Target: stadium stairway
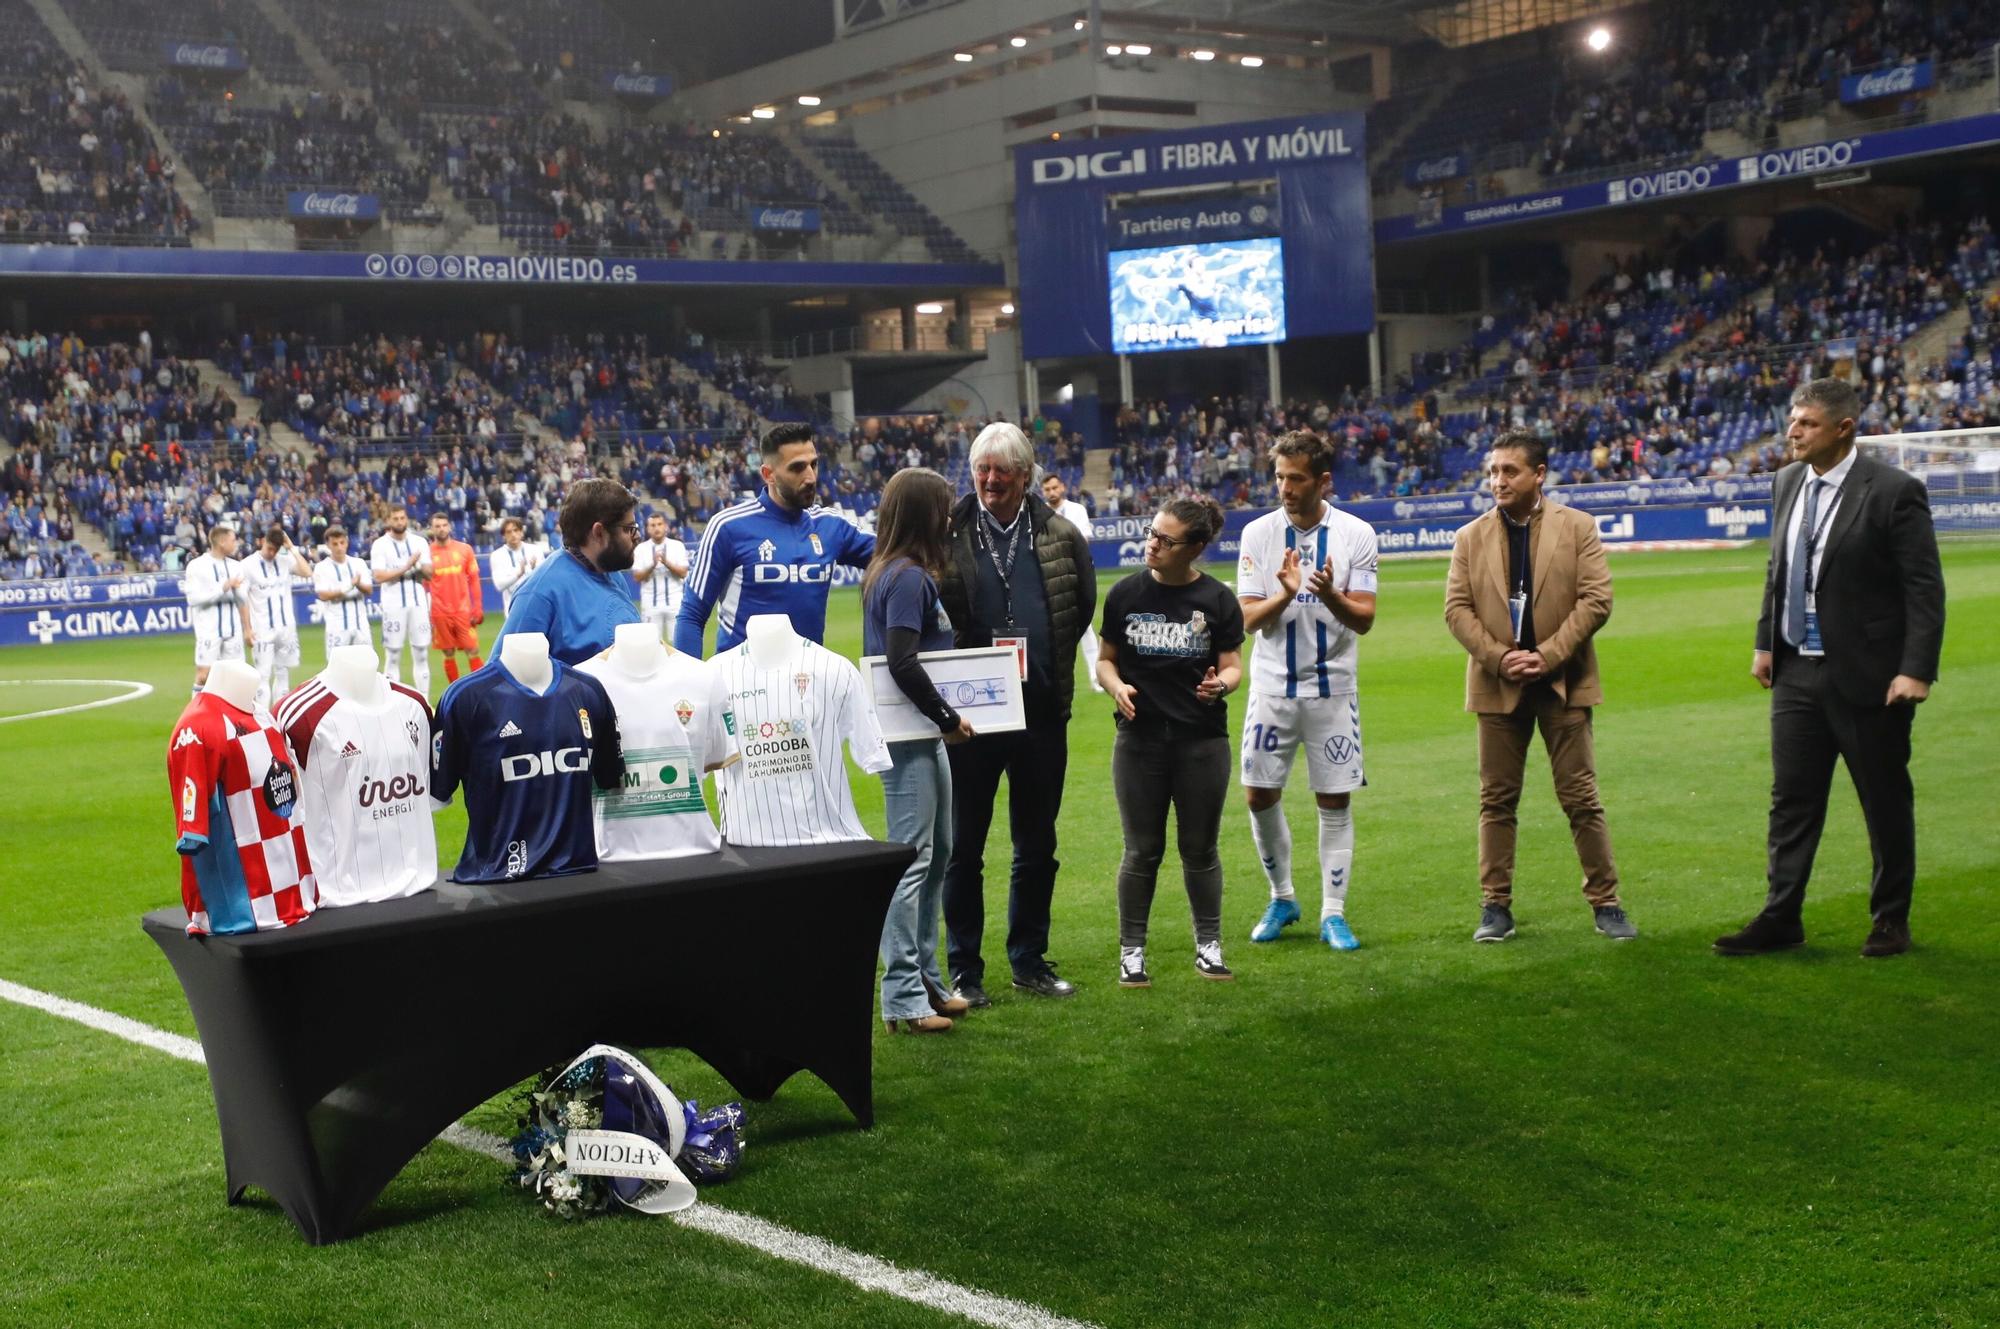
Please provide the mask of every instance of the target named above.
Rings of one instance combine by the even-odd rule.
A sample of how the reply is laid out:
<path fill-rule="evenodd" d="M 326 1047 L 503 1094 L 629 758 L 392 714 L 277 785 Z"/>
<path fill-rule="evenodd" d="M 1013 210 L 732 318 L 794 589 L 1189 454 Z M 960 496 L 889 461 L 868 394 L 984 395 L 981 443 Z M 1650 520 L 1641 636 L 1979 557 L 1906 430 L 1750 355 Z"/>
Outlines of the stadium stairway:
<path fill-rule="evenodd" d="M 142 77 L 113 72 L 57 0 L 25 0 L 68 56 L 90 73 L 99 86 L 122 92 L 138 120 L 163 155 L 171 152 L 170 140 L 150 113 L 146 103 L 146 89 Z M 173 188 L 186 203 L 201 232 L 211 232 L 216 214 L 213 202 L 204 186 L 194 178 L 196 173 L 190 170 L 177 173 Z"/>
<path fill-rule="evenodd" d="M 249 0 L 276 29 L 292 41 L 302 61 L 326 93 L 351 92 L 352 85 L 322 51 L 312 37 L 278 0 Z M 421 248 L 441 251 L 449 248 L 476 223 L 442 178 L 433 179 L 426 202 L 443 212 L 444 224 L 425 236 Z M 424 170 L 429 164 L 412 144 L 392 125 L 390 115 L 379 116 L 375 128 L 375 137 L 405 169 Z"/>
<path fill-rule="evenodd" d="M 1112 489 L 1112 472 L 1111 465 L 1113 450 L 1108 447 L 1085 450 L 1081 487 L 1094 495 L 1105 495 Z"/>
<path fill-rule="evenodd" d="M 1400 127 L 1379 143 L 1372 142 L 1368 145 L 1371 162 L 1371 171 L 1397 159 L 1403 145 L 1418 127 L 1432 118 L 1455 92 L 1463 81 L 1463 73 L 1454 71 L 1450 76 L 1440 82 L 1416 109 L 1406 116 Z"/>
<path fill-rule="evenodd" d="M 239 379 L 210 359 L 193 361 L 200 380 L 200 399 L 207 400 L 219 386 L 225 397 L 237 403 L 238 419 L 257 420 L 262 401 L 243 393 Z M 266 427 L 268 445 L 287 451 L 295 451 L 305 456 L 314 452 L 313 444 L 286 421 L 280 420 Z"/>
<path fill-rule="evenodd" d="M 866 207 L 860 206 L 836 171 L 814 151 L 809 141 L 789 124 L 779 124 L 775 135 L 797 161 L 829 191 L 843 201 L 852 212 L 868 219 L 872 229 L 872 237 L 880 247 L 877 259 L 887 259 L 901 243 L 902 238 L 894 227 L 879 217 L 871 215 Z"/>
<path fill-rule="evenodd" d="M 1909 337 L 1903 345 L 1904 363 L 1912 370 L 1918 372 L 1933 362 L 1942 364 L 1947 360 L 1950 347 L 1964 337 L 1972 323 L 1972 305 L 1982 303 L 2000 289 L 2000 281 L 1967 292 L 1947 313 L 1923 327 Z"/>

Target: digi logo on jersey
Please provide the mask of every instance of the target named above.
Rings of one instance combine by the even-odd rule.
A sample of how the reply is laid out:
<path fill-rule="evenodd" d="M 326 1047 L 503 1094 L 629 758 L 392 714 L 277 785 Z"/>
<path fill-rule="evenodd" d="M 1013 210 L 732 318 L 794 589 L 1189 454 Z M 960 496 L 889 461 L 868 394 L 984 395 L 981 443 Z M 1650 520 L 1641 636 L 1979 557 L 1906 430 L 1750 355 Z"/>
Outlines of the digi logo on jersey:
<path fill-rule="evenodd" d="M 831 565 L 822 564 L 791 564 L 759 563 L 752 568 L 753 581 L 758 584 L 792 583 L 797 584 L 820 584 L 829 582 L 832 575 Z"/>
<path fill-rule="evenodd" d="M 537 753 L 505 755 L 501 759 L 502 781 L 511 782 L 561 774 L 573 774 L 588 771 L 591 758 L 591 749 L 579 747 L 570 747 L 552 751 L 547 750 Z"/>

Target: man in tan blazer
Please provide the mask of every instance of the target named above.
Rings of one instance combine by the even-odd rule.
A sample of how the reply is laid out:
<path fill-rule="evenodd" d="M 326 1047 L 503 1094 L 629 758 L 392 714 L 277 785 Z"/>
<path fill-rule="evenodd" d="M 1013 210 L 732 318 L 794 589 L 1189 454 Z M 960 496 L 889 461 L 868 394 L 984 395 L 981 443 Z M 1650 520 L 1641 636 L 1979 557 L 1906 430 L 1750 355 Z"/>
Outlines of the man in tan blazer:
<path fill-rule="evenodd" d="M 1538 726 L 1551 763 L 1556 793 L 1569 819 L 1597 931 L 1619 941 L 1637 936 L 1619 901 L 1617 873 L 1595 779 L 1591 708 L 1603 700 L 1592 639 L 1611 615 L 1612 583 L 1594 518 L 1544 497 L 1547 445 L 1531 433 L 1517 430 L 1501 435 L 1489 455 L 1487 472 L 1497 506 L 1458 530 L 1454 543 L 1445 599 L 1446 626 L 1469 653 L 1465 709 L 1478 715 L 1481 798 L 1478 857 L 1483 912 L 1473 940 L 1499 943 L 1515 935 L 1511 910 L 1517 810 L 1529 742 Z"/>

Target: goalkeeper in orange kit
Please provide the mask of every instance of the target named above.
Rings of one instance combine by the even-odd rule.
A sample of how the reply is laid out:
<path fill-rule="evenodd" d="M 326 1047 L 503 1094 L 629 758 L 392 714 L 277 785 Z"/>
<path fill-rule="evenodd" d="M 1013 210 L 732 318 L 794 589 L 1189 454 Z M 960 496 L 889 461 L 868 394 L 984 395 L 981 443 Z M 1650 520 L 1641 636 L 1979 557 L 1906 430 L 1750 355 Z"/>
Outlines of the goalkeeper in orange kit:
<path fill-rule="evenodd" d="M 428 530 L 432 557 L 431 612 L 434 645 L 444 654 L 444 669 L 447 681 L 456 681 L 460 675 L 456 655 L 462 651 L 468 655 L 470 671 L 483 666 L 476 630 L 483 622 L 483 597 L 478 557 L 470 545 L 452 538 L 452 522 L 447 514 L 440 512 L 432 514 Z"/>

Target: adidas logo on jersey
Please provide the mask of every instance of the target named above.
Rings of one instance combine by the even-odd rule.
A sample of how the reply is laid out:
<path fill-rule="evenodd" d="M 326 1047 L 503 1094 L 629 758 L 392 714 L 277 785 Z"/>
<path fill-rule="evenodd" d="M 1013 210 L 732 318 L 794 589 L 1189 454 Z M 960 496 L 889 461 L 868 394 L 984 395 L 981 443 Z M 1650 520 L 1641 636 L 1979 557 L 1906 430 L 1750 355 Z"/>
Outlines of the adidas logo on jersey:
<path fill-rule="evenodd" d="M 520 736 L 522 731 L 512 720 L 508 720 L 498 732 L 498 736 L 502 738 Z"/>
<path fill-rule="evenodd" d="M 344 744 L 338 755 L 343 759 L 361 756 L 361 749 L 351 740 Z"/>
<path fill-rule="evenodd" d="M 201 740 L 190 727 L 184 727 L 177 733 L 173 746 L 176 750 L 191 745 L 200 745 Z"/>

